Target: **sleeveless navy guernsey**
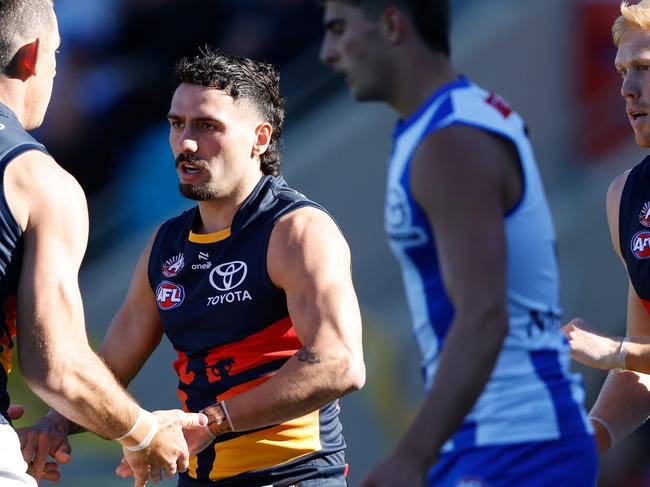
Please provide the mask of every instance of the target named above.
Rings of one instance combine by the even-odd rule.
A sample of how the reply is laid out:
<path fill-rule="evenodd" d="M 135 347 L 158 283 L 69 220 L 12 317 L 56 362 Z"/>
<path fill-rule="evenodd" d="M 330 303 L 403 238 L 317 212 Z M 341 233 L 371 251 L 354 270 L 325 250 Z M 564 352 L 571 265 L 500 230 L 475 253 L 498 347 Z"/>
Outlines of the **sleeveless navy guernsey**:
<path fill-rule="evenodd" d="M 621 195 L 619 210 L 619 235 L 621 252 L 625 262 L 630 280 L 646 311 L 650 314 L 650 157 L 646 157 L 643 161 L 630 170 Z"/>
<path fill-rule="evenodd" d="M 11 369 L 13 343 L 16 333 L 15 318 L 16 320 L 15 299 L 22 262 L 23 241 L 21 229 L 14 219 L 9 209 L 4 192 L 4 173 L 7 166 L 15 157 L 29 150 L 37 150 L 47 153 L 46 149 L 25 131 L 15 114 L 4 104 L 0 103 L 0 184 L 0 231 L 0 412 L 6 419 L 9 400 L 7 388 L 8 375 Z"/>
<path fill-rule="evenodd" d="M 148 269 L 150 284 L 154 291 L 164 331 L 179 355 L 173 365 L 179 377 L 178 394 L 185 410 L 195 411 L 253 388 L 266 380 L 302 347 L 288 313 L 285 293 L 271 282 L 267 269 L 267 248 L 272 229 L 281 217 L 299 208 L 307 206 L 323 209 L 286 185 L 282 177 L 264 176 L 236 213 L 230 230 L 208 235 L 194 234 L 200 215 L 197 206 L 166 222 L 160 228 L 153 244 Z M 218 485 L 223 486 L 288 485 L 306 479 L 342 474 L 345 468 L 344 451 L 345 445 L 338 416 L 339 404 L 335 401 L 314 412 L 282 424 L 256 430 L 223 435 L 198 455 L 191 457 L 189 470 L 180 476 L 180 486 Z"/>

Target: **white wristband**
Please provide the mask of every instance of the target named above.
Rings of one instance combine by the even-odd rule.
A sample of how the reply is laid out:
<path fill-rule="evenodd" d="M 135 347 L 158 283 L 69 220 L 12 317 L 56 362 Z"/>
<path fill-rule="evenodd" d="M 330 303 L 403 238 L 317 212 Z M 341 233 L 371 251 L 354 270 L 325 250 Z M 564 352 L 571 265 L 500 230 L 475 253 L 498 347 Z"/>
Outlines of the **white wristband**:
<path fill-rule="evenodd" d="M 138 416 L 132 427 L 124 434 L 121 436 L 115 439 L 115 441 L 120 441 L 128 437 L 135 431 L 141 420 L 143 416 L 143 412 L 142 408 L 140 408 Z"/>
<path fill-rule="evenodd" d="M 610 438 L 610 446 L 614 446 L 616 443 L 616 437 L 612 428 L 605 420 L 597 416 L 589 415 L 588 418 L 602 425 L 603 427 L 607 432 Z"/>
<path fill-rule="evenodd" d="M 630 337 L 625 337 L 622 341 L 620 346 L 619 355 L 618 362 L 619 360 L 619 368 L 625 370 L 626 370 L 626 363 L 627 347 L 630 341 Z"/>
<path fill-rule="evenodd" d="M 232 432 L 236 431 L 235 430 L 229 413 L 224 400 L 223 399 L 220 403 L 222 409 L 224 413 L 229 425 Z"/>
<path fill-rule="evenodd" d="M 125 449 L 131 452 L 138 452 L 148 447 L 151 443 L 158 430 L 159 425 L 158 421 L 154 415 L 152 425 L 150 430 L 143 440 L 139 444 L 132 446 L 124 446 Z"/>

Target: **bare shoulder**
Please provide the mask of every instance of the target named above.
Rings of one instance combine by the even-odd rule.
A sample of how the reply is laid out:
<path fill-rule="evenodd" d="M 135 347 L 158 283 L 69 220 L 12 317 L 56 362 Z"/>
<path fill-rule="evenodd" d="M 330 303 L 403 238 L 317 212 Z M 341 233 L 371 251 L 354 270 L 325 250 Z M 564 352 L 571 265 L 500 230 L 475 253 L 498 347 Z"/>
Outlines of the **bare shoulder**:
<path fill-rule="evenodd" d="M 517 173 L 519 166 L 513 146 L 498 136 L 476 127 L 459 124 L 450 126 L 432 133 L 423 139 L 413 157 L 409 178 L 415 199 L 425 208 L 437 208 L 444 213 L 449 210 L 448 206 L 457 207 L 459 195 L 463 195 L 463 201 L 475 200 L 480 201 L 486 198 L 493 198 L 498 201 L 505 200 L 510 187 L 518 180 Z"/>
<path fill-rule="evenodd" d="M 454 192 L 456 186 L 464 184 L 468 179 L 483 181 L 487 178 L 491 180 L 499 179 L 503 175 L 504 161 L 509 163 L 514 161 L 514 153 L 503 139 L 480 128 L 460 124 L 450 126 L 432 133 L 423 139 L 414 155 L 412 168 L 411 179 L 416 184 L 423 181 L 445 192 Z"/>
<path fill-rule="evenodd" d="M 323 210 L 313 207 L 302 207 L 284 216 L 276 223 L 270 238 L 268 252 L 268 262 L 269 274 L 273 282 L 280 287 L 284 287 L 285 276 L 293 274 L 319 272 L 327 267 L 334 259 L 349 267 L 350 253 L 349 248 L 339 228 L 332 218 Z"/>
<path fill-rule="evenodd" d="M 610 184 L 607 191 L 607 195 L 606 200 L 608 214 L 610 210 L 618 212 L 618 209 L 622 193 L 629 174 L 631 170 L 628 170 L 621 174 L 616 177 Z"/>
<path fill-rule="evenodd" d="M 9 163 L 5 171 L 4 184 L 5 196 L 10 209 L 14 217 L 23 230 L 31 223 L 38 214 L 55 214 L 59 212 L 72 216 L 87 217 L 87 210 L 84 192 L 74 177 L 58 165 L 51 156 L 42 152 L 33 150 L 21 154 Z"/>
<path fill-rule="evenodd" d="M 623 259 L 620 248 L 619 223 L 619 211 L 621 196 L 627 180 L 630 171 L 628 170 L 615 178 L 609 186 L 606 198 L 606 211 L 611 240 L 614 249 L 619 258 Z"/>
<path fill-rule="evenodd" d="M 272 237 L 285 239 L 289 242 L 306 237 L 320 231 L 326 232 L 321 236 L 326 237 L 331 234 L 341 235 L 338 227 L 331 217 L 324 211 L 316 207 L 310 206 L 305 206 L 291 212 L 279 219 L 274 228 Z"/>

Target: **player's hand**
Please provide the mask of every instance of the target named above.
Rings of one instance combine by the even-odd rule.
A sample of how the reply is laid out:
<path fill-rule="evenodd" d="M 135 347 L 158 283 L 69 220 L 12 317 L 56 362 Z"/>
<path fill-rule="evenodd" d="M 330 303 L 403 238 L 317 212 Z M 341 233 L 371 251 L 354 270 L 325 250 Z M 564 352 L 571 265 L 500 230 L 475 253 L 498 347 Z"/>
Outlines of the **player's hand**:
<path fill-rule="evenodd" d="M 123 478 L 132 474 L 135 478 L 134 487 L 144 487 L 150 478 L 156 484 L 162 479 L 163 475 L 168 478 L 172 477 L 178 472 L 185 472 L 189 465 L 189 452 L 187 443 L 183 435 L 183 428 L 192 429 L 204 428 L 207 424 L 208 420 L 205 415 L 198 413 L 186 413 L 180 410 L 169 410 L 153 412 L 154 419 L 158 421 L 158 430 L 150 445 L 142 451 L 132 452 L 123 447 L 124 457 L 131 469 L 121 468 L 122 464 L 116 468 L 116 473 Z"/>
<path fill-rule="evenodd" d="M 398 450 L 394 454 L 381 463 L 377 465 L 361 483 L 358 487 L 392 487 L 415 486 L 421 485 L 422 480 L 428 467 L 415 459 L 413 455 L 401 454 Z"/>
<path fill-rule="evenodd" d="M 573 359 L 585 365 L 596 368 L 605 369 L 625 368 L 625 364 L 622 363 L 620 351 L 623 338 L 610 336 L 592 329 L 585 321 L 580 318 L 575 318 L 561 328 L 568 341 L 571 348 L 571 355 Z"/>
<path fill-rule="evenodd" d="M 187 429 L 183 429 L 183 434 L 187 443 L 190 455 L 194 455 L 199 453 L 209 446 L 214 442 L 214 437 L 208 433 L 206 428 L 201 428 Z"/>
<path fill-rule="evenodd" d="M 212 436 L 208 434 L 205 427 L 201 428 L 183 428 L 183 434 L 187 443 L 189 454 L 194 455 L 199 453 L 207 447 L 214 441 Z M 119 464 L 115 471 L 118 476 L 125 478 L 133 476 L 133 471 L 124 457 Z"/>
<path fill-rule="evenodd" d="M 58 464 L 67 464 L 71 458 L 71 448 L 67 438 L 70 422 L 56 413 L 52 412 L 44 416 L 34 425 L 29 427 L 19 428 L 16 431 L 19 436 L 23 457 L 28 464 L 27 472 L 38 481 L 42 479 L 57 482 L 62 478 L 58 468 Z M 47 461 L 49 454 L 55 461 Z"/>

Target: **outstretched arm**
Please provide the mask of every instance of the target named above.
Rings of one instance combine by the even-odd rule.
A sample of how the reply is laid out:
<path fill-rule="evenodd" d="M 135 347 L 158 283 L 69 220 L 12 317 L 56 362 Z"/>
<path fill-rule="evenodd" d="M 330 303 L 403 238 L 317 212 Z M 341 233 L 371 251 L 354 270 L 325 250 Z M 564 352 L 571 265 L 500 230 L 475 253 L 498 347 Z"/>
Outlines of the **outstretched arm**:
<path fill-rule="evenodd" d="M 575 318 L 562 328 L 569 342 L 573 359 L 587 366 L 606 370 L 615 369 L 629 370 L 646 374 L 650 374 L 650 336 L 627 337 L 611 336 L 594 329 L 582 319 Z M 634 299 L 638 299 L 634 290 L 630 285 L 630 292 Z"/>
<path fill-rule="evenodd" d="M 32 390 L 51 406 L 73 421 L 109 439 L 119 438 L 125 448 L 135 448 L 148 442 L 149 446 L 128 454 L 135 465 L 137 485 L 143 485 L 149 476 L 148 463 L 152 468 L 152 475 L 157 477 L 161 469 L 174 470 L 187 467 L 187 448 L 182 436 L 180 422 L 187 424 L 198 421 L 198 417 L 185 416 L 180 412 L 164 426 L 156 416 L 141 409 L 119 384 L 106 366 L 90 349 L 85 330 L 83 308 L 78 283 L 78 272 L 86 247 L 88 231 L 88 218 L 84 194 L 76 181 L 56 164 L 50 156 L 37 151 L 29 151 L 19 156 L 8 166 L 5 176 L 4 187 L 12 214 L 23 231 L 24 240 L 23 261 L 17 299 L 17 331 L 20 369 Z M 150 433 L 160 431 L 152 438 Z"/>

